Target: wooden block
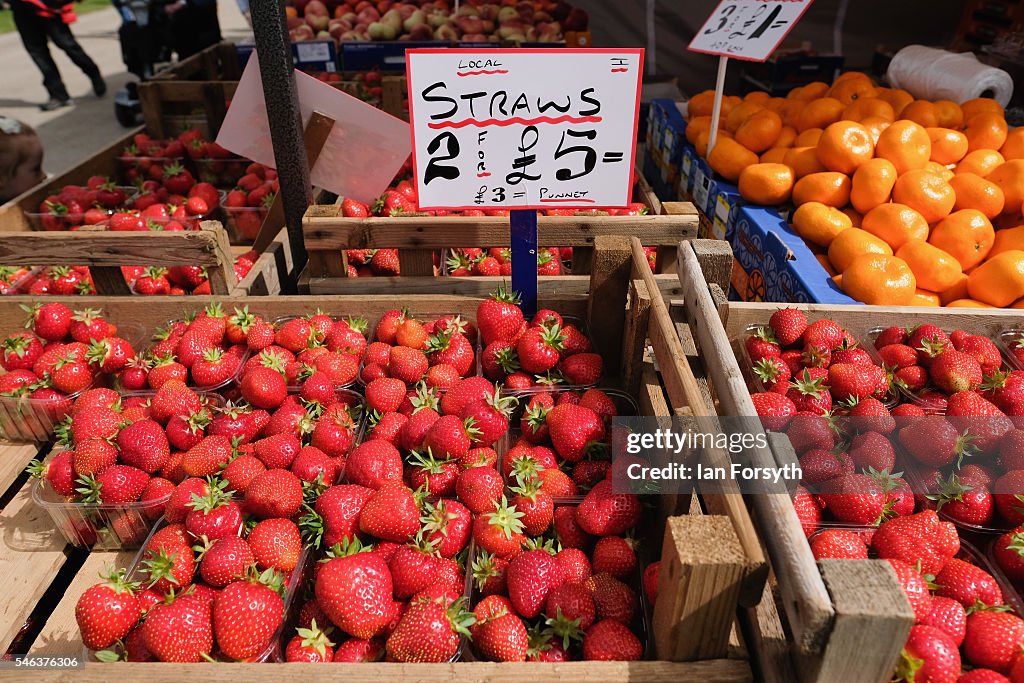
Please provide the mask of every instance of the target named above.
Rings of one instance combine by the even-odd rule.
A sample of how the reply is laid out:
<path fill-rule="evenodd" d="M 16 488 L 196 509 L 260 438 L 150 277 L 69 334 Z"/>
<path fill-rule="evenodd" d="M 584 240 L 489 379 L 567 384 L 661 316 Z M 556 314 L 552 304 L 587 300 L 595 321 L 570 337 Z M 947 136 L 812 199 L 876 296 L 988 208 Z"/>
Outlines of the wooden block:
<path fill-rule="evenodd" d="M 834 601 L 836 615 L 830 638 L 822 656 L 816 660 L 798 660 L 802 681 L 841 681 L 852 683 L 876 683 L 889 680 L 914 621 L 914 614 L 891 566 L 884 561 L 823 560 L 820 565 L 822 575 Z"/>
<path fill-rule="evenodd" d="M 677 250 L 691 250 L 695 255 L 700 268 L 700 279 L 710 284 L 716 284 L 724 290 L 728 291 L 734 259 L 730 244 L 725 240 L 699 239 L 688 242 L 681 242 Z M 672 272 L 666 270 L 662 272 Z"/>
<path fill-rule="evenodd" d="M 50 515 L 32 502 L 30 494 L 31 482 L 27 482 L 0 514 L 0 575 L 4 580 L 3 598 L 0 602 L 0 649 L 6 651 L 37 603 L 50 585 L 57 571 L 65 562 L 64 548 L 66 544 L 62 536 L 55 530 Z"/>
<path fill-rule="evenodd" d="M 634 396 L 640 384 L 649 325 L 650 299 L 645 283 L 640 280 L 631 280 L 629 289 L 630 293 L 628 301 L 629 310 L 625 318 L 625 328 L 623 332 L 621 359 L 621 375 L 623 379 L 623 388 Z"/>
<path fill-rule="evenodd" d="M 40 448 L 38 444 L 31 443 L 25 444 L 0 441 L 0 498 L 18 480 L 31 460 L 39 455 Z"/>
<path fill-rule="evenodd" d="M 655 606 L 653 621 L 657 658 L 672 661 L 691 661 L 724 656 L 728 650 L 730 632 L 736 615 L 737 603 L 745 569 L 746 557 L 728 517 L 683 515 L 669 518 L 667 522 L 662 553 L 658 600 Z"/>
<path fill-rule="evenodd" d="M 605 375 L 617 375 L 621 363 L 615 352 L 622 348 L 627 295 L 631 262 L 630 246 L 628 240 L 618 237 L 598 237 L 595 241 L 596 247 L 590 281 L 587 319 L 592 339 L 605 358 Z"/>
<path fill-rule="evenodd" d="M 101 572 L 105 573 L 108 568 L 127 568 L 137 553 L 133 551 L 112 552 L 92 551 L 68 587 L 57 606 L 47 619 L 42 629 L 30 648 L 30 654 L 37 656 L 64 657 L 80 653 L 83 647 L 80 634 L 75 617 L 75 605 L 84 591 L 101 580 Z"/>
<path fill-rule="evenodd" d="M 771 584 L 765 586 L 765 591 L 761 601 L 755 608 L 747 608 L 740 611 L 740 622 L 744 636 L 749 645 L 749 650 L 752 654 L 752 664 L 763 683 L 790 683 L 796 679 L 791 656 L 791 644 L 782 622 Z"/>
<path fill-rule="evenodd" d="M 399 257 L 400 271 L 403 276 L 433 276 L 434 272 L 433 251 L 428 249 L 399 249 Z"/>

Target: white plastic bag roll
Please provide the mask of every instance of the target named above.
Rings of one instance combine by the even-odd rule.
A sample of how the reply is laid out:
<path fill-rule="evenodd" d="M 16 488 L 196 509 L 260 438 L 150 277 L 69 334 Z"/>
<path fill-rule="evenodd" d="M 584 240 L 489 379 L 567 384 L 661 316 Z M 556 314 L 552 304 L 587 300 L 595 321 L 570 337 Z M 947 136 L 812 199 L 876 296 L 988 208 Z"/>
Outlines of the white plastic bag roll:
<path fill-rule="evenodd" d="M 919 45 L 910 45 L 900 50 L 892 59 L 887 72 L 887 79 L 893 87 L 907 90 L 918 99 L 936 100 L 945 99 L 960 103 L 978 97 L 991 97 L 1004 107 L 1008 104 L 1013 93 L 1013 81 L 1009 74 L 1003 70 L 980 63 L 972 53 L 955 53 Z"/>

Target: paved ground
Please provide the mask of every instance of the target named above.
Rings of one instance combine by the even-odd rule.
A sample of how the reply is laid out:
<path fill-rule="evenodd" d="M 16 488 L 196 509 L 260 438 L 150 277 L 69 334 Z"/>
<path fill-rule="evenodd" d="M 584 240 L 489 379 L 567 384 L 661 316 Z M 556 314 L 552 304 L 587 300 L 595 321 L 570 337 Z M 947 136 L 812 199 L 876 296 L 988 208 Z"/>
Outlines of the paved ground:
<path fill-rule="evenodd" d="M 121 19 L 112 8 L 91 13 L 79 18 L 72 28 L 80 43 L 101 69 L 108 82 L 109 92 L 103 99 L 93 97 L 88 79 L 70 62 L 63 51 L 50 46 L 70 93 L 75 100 L 75 106 L 45 113 L 40 111 L 37 105 L 47 98 L 40 73 L 27 55 L 16 32 L 0 35 L 0 63 L 3 69 L 0 79 L 0 113 L 15 117 L 35 127 L 43 141 L 45 152 L 44 170 L 54 175 L 76 164 L 125 133 L 114 117 L 113 94 L 133 77 L 124 70 L 117 33 Z M 219 17 L 224 39 L 239 40 L 250 33 L 233 0 L 220 0 Z"/>

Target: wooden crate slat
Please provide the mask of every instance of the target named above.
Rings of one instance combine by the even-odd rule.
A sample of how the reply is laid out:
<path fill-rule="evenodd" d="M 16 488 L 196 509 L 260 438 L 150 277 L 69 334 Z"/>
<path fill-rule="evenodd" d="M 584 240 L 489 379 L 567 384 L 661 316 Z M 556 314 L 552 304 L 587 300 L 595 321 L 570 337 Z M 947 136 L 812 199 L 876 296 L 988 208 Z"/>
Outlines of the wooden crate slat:
<path fill-rule="evenodd" d="M 109 566 L 120 568 L 128 567 L 137 550 L 116 552 L 92 551 L 68 587 L 59 603 L 51 614 L 29 650 L 29 654 L 36 656 L 64 657 L 81 653 L 83 645 L 75 617 L 75 607 L 78 599 L 86 589 L 101 580 L 99 574 Z"/>
<path fill-rule="evenodd" d="M 4 441 L 0 441 L 0 496 L 9 489 L 23 472 L 30 461 L 38 455 L 40 448 L 38 444 L 32 443 L 16 443 Z"/>
<path fill-rule="evenodd" d="M 0 576 L 4 580 L 3 589 L 4 599 L 0 601 L 0 650 L 6 650 L 51 583 L 57 571 L 65 562 L 65 540 L 55 528 L 49 514 L 31 501 L 31 481 L 25 484 L 0 514 Z"/>
<path fill-rule="evenodd" d="M 308 215 L 302 222 L 306 248 L 310 251 L 371 248 L 394 248 L 398 245 L 410 248 L 437 249 L 448 247 L 509 246 L 510 242 L 507 217 L 438 216 L 421 220 L 411 217 L 338 218 Z M 645 216 L 539 216 L 538 221 L 538 241 L 540 246 L 592 246 L 597 235 L 642 237 L 648 245 L 677 244 L 679 240 L 696 237 L 697 221 L 694 216 Z"/>

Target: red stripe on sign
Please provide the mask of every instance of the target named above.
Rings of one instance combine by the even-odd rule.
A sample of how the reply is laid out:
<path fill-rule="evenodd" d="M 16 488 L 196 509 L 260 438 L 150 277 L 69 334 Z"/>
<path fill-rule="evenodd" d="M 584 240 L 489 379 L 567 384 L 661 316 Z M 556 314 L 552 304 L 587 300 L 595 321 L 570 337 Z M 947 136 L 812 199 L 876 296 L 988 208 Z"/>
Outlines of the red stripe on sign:
<path fill-rule="evenodd" d="M 569 198 L 561 199 L 548 198 L 538 200 L 543 203 L 593 203 L 596 201 L 592 199 L 577 198 L 575 199 Z"/>
<path fill-rule="evenodd" d="M 628 68 L 613 68 L 615 69 L 611 69 L 611 73 L 623 73 L 628 72 Z"/>
<path fill-rule="evenodd" d="M 461 128 L 472 125 L 477 127 L 521 125 L 531 125 L 543 123 L 551 124 L 570 123 L 596 123 L 602 121 L 602 117 L 596 116 L 576 117 L 565 115 L 558 117 L 541 116 L 530 119 L 516 117 L 505 120 L 500 120 L 492 118 L 484 120 L 468 119 L 461 121 L 446 121 L 438 123 L 429 123 L 428 127 L 432 129 L 451 128 Z"/>
<path fill-rule="evenodd" d="M 458 77 L 463 77 L 481 75 L 508 74 L 508 70 L 499 69 L 497 70 L 483 70 L 463 72 L 457 72 Z"/>
<path fill-rule="evenodd" d="M 486 172 L 482 173 L 479 173 L 478 172 L 477 177 L 481 178 L 486 177 L 490 177 L 492 173 Z"/>

